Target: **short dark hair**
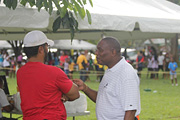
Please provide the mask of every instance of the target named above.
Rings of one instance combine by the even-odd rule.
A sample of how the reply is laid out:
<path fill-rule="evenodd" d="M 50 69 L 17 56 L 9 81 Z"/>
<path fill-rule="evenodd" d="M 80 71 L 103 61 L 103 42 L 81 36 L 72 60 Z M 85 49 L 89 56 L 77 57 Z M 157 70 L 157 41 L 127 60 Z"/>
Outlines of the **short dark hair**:
<path fill-rule="evenodd" d="M 113 37 L 108 37 L 104 38 L 101 40 L 106 41 L 107 44 L 116 50 L 116 52 L 121 53 L 121 49 L 119 41 L 115 38 Z"/>
<path fill-rule="evenodd" d="M 48 43 L 44 43 L 44 44 L 36 46 L 30 47 L 24 47 L 24 52 L 26 55 L 28 59 L 34 56 L 37 56 L 39 47 L 41 46 L 46 47 L 44 46 Z"/>

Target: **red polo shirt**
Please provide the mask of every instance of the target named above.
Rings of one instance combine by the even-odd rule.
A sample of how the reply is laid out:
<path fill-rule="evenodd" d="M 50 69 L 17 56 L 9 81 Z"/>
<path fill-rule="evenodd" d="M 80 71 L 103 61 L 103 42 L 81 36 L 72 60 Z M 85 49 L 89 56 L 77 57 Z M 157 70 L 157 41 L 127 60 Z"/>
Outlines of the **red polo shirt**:
<path fill-rule="evenodd" d="M 28 62 L 18 70 L 17 75 L 17 83 L 20 91 L 21 101 L 21 106 L 23 114 L 23 119 L 26 120 L 45 120 L 43 119 L 52 120 L 66 120 L 67 114 L 66 116 L 66 111 L 63 102 L 61 101 L 61 97 L 63 93 L 68 93 L 72 86 L 72 81 L 68 79 L 68 78 L 64 72 L 60 69 L 56 67 L 48 65 L 38 62 Z"/>

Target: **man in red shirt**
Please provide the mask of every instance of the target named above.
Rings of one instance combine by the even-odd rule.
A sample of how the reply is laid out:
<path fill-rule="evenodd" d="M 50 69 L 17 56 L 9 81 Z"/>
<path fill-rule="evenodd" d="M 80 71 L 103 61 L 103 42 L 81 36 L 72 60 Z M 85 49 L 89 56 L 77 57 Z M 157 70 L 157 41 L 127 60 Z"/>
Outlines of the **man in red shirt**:
<path fill-rule="evenodd" d="M 145 59 L 142 51 L 141 50 L 138 54 L 138 55 L 136 59 L 136 68 L 138 71 L 138 75 L 141 79 L 141 72 L 143 68 L 143 64 L 144 60 Z"/>
<path fill-rule="evenodd" d="M 54 66 L 46 65 L 44 63 L 47 56 L 48 50 L 48 45 L 52 46 L 54 43 L 53 41 L 48 39 L 44 33 L 36 30 L 37 31 L 32 31 L 27 34 L 24 39 L 24 51 L 26 54 L 28 58 L 28 62 L 18 70 L 17 75 L 17 83 L 19 88 L 21 99 L 21 106 L 23 114 L 23 120 L 66 120 L 67 114 L 66 116 L 66 111 L 63 102 L 64 101 L 68 100 L 71 101 L 76 99 L 80 97 L 79 96 L 78 87 L 70 80 L 68 78 L 64 72 L 60 69 Z"/>

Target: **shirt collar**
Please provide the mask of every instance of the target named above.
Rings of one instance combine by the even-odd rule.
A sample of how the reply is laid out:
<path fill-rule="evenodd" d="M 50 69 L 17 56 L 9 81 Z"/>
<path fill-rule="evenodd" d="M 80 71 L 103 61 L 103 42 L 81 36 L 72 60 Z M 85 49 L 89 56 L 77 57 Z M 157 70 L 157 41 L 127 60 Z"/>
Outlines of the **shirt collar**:
<path fill-rule="evenodd" d="M 120 68 L 117 66 L 120 66 L 124 63 L 125 59 L 122 55 L 122 59 L 111 68 L 109 69 L 108 67 L 107 71 L 111 71 L 114 72 L 118 69 Z"/>

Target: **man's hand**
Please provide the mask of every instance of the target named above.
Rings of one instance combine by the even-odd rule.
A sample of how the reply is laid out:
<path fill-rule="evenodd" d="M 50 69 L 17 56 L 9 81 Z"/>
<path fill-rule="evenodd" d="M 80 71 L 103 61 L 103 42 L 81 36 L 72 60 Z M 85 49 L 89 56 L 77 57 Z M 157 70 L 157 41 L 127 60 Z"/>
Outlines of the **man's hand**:
<path fill-rule="evenodd" d="M 82 80 L 78 79 L 73 79 L 72 81 L 78 86 L 79 90 L 81 90 L 94 102 L 96 102 L 97 92 L 98 91 L 93 90 L 86 85 Z"/>
<path fill-rule="evenodd" d="M 64 103 L 70 99 L 65 95 L 63 94 L 61 98 L 61 101 Z"/>
<path fill-rule="evenodd" d="M 72 81 L 78 86 L 79 90 L 85 91 L 87 87 L 82 80 L 78 79 L 73 79 Z"/>
<path fill-rule="evenodd" d="M 125 114 L 124 120 L 134 120 L 135 116 L 136 110 L 128 110 L 130 111 L 126 111 Z"/>

